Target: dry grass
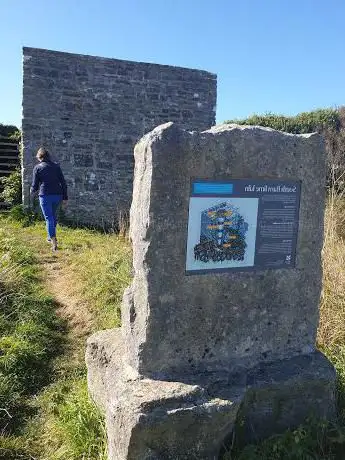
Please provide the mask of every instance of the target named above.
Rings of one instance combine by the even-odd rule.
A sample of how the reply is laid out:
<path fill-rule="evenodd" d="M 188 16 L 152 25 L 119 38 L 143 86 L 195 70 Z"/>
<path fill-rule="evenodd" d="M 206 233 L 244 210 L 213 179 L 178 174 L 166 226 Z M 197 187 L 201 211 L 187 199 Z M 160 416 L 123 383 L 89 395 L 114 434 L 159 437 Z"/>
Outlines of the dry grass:
<path fill-rule="evenodd" d="M 341 196 L 330 194 L 326 208 L 325 223 L 325 235 L 323 253 L 323 287 L 320 310 L 320 322 L 318 332 L 318 344 L 323 349 L 327 349 L 332 348 L 337 345 L 345 345 L 345 240 L 345 199 Z"/>

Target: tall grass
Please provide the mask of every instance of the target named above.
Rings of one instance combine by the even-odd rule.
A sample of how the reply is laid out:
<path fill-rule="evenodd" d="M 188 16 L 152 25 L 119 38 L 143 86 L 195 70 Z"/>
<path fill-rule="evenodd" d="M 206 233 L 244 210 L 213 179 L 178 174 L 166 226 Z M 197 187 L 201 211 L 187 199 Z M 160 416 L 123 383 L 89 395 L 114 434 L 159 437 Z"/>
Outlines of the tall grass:
<path fill-rule="evenodd" d="M 79 296 L 91 317 L 90 331 L 120 323 L 117 312 L 123 288 L 129 279 L 130 251 L 127 241 L 114 235 L 106 235 L 86 230 L 60 229 L 61 252 L 53 257 L 45 243 L 43 223 L 24 227 L 0 218 L 0 337 L 0 421 L 1 425 L 0 446 L 0 459 L 82 460 L 106 460 L 106 439 L 103 417 L 88 396 L 84 358 L 85 336 L 76 335 L 73 328 L 67 327 L 64 320 L 58 316 L 59 307 L 46 290 L 45 271 L 41 264 L 61 263 L 63 270 L 60 276 L 66 296 Z M 79 314 L 83 320 L 83 310 Z"/>
<path fill-rule="evenodd" d="M 0 230 L 0 337 L 0 431 L 4 434 L 10 434 L 19 432 L 26 418 L 31 410 L 27 400 L 51 380 L 53 358 L 61 352 L 63 340 L 63 321 L 54 314 L 54 303 L 51 297 L 39 289 L 38 285 L 39 275 L 32 252 L 17 239 L 9 235 L 4 230 Z"/>
<path fill-rule="evenodd" d="M 39 458 L 54 460 L 107 460 L 107 452 L 106 435 L 103 417 L 99 410 L 89 398 L 85 376 L 73 377 L 66 379 L 61 379 L 46 389 L 40 397 L 39 401 L 41 408 L 41 416 L 30 425 L 27 436 L 31 441 L 30 445 L 35 447 L 35 451 L 39 453 Z"/>
<path fill-rule="evenodd" d="M 102 329 L 120 326 L 120 310 L 123 291 L 130 281 L 131 249 L 129 242 L 124 236 L 109 234 L 103 234 L 95 231 L 85 230 L 78 230 L 72 231 L 65 227 L 60 230 L 62 245 L 63 250 L 74 254 L 69 259 L 69 283 L 67 280 L 65 287 L 70 294 L 77 296 L 85 301 L 92 316 L 95 329 Z"/>
<path fill-rule="evenodd" d="M 320 319 L 317 337 L 317 345 L 328 357 L 336 367 L 337 373 L 338 418 L 337 423 L 330 423 L 323 421 L 310 421 L 294 430 L 289 430 L 281 435 L 274 436 L 256 445 L 247 446 L 241 451 L 234 450 L 226 454 L 225 460 L 343 460 L 345 456 L 345 197 L 336 193 L 333 188 L 329 193 L 325 216 L 325 234 L 322 254 L 323 272 L 323 285 L 320 308 Z"/>
<path fill-rule="evenodd" d="M 345 202 L 344 197 L 331 193 L 328 199 L 325 218 L 325 232 L 323 254 L 323 287 L 320 310 L 320 323 L 318 331 L 318 342 L 319 346 L 326 350 L 345 345 L 345 242 Z"/>

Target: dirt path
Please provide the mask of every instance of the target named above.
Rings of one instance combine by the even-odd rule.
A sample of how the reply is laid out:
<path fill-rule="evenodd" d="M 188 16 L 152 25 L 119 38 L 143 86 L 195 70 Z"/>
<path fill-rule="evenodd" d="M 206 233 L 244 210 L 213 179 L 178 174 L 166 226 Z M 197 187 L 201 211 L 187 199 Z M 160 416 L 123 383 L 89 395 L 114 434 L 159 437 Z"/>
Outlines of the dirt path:
<path fill-rule="evenodd" d="M 55 253 L 51 252 L 50 244 L 44 241 L 40 236 L 30 233 L 27 238 L 27 242 L 39 255 L 38 260 L 43 269 L 43 281 L 47 290 L 52 296 L 58 305 L 57 313 L 68 322 L 69 335 L 77 339 L 86 338 L 92 332 L 92 317 L 85 302 L 78 296 L 76 287 L 73 283 L 70 256 L 65 250 L 59 250 Z"/>
<path fill-rule="evenodd" d="M 86 337 L 91 333 L 92 323 L 92 318 L 85 303 L 76 295 L 75 288 L 71 281 L 71 277 L 68 262 L 65 257 L 61 256 L 50 255 L 44 260 L 43 265 L 45 272 L 45 282 L 47 289 L 53 296 L 56 301 L 59 305 L 57 312 L 60 316 L 67 320 L 70 328 L 75 336 L 80 337 Z"/>

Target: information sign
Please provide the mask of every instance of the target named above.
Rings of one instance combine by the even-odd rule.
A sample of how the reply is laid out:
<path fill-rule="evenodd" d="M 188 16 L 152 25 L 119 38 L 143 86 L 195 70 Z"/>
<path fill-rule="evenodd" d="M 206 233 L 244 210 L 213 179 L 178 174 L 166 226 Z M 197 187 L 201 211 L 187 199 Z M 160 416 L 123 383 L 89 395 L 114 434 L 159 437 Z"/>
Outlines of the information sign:
<path fill-rule="evenodd" d="M 229 270 L 245 270 L 291 268 L 295 266 L 301 184 L 299 181 L 281 180 L 238 179 L 225 181 L 192 180 L 189 210 L 186 266 L 187 274 L 199 273 Z"/>

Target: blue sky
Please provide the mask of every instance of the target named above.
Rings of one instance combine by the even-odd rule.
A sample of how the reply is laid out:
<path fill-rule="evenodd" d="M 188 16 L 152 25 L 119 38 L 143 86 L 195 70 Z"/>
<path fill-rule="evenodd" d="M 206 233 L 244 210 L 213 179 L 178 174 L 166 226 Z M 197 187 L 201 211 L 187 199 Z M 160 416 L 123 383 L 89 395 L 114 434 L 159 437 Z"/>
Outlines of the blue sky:
<path fill-rule="evenodd" d="M 218 73 L 217 122 L 270 111 L 289 115 L 318 108 L 345 104 L 345 0 L 236 0 L 97 0 L 0 0 L 0 122 L 20 125 L 21 116 L 22 66 L 22 46 L 28 46 L 131 60 L 199 68 Z"/>

